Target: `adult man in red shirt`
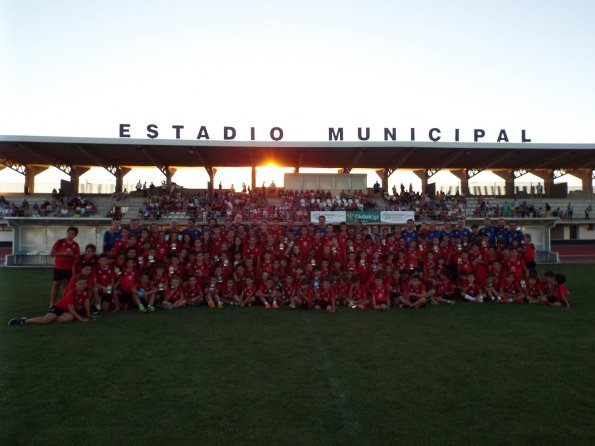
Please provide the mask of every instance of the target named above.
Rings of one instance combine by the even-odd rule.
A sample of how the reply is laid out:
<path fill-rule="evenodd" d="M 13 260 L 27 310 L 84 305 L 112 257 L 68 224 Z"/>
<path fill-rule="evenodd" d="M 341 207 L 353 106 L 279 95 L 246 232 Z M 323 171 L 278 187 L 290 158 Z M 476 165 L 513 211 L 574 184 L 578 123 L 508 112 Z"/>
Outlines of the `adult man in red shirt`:
<path fill-rule="evenodd" d="M 73 266 L 80 254 L 80 248 L 78 244 L 74 239 L 78 234 L 78 228 L 72 226 L 67 229 L 65 238 L 60 239 L 55 242 L 50 253 L 54 258 L 54 263 L 53 278 L 50 299 L 50 307 L 54 305 L 55 300 L 61 287 L 66 285 L 72 276 Z"/>

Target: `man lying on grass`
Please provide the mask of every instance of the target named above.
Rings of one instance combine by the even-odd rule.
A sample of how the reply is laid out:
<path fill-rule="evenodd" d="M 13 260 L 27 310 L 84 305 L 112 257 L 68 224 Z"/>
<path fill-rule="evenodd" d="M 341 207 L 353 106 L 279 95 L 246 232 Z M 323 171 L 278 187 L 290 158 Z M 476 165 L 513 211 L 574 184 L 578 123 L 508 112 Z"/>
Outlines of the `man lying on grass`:
<path fill-rule="evenodd" d="M 75 282 L 65 289 L 63 296 L 56 304 L 49 308 L 48 312 L 43 316 L 33 318 L 29 319 L 25 317 L 14 318 L 9 321 L 8 325 L 40 324 L 61 323 L 70 322 L 76 319 L 81 322 L 87 322 L 91 319 L 90 304 L 89 300 L 90 296 L 90 290 L 87 283 L 88 277 L 82 274 L 77 276 Z"/>

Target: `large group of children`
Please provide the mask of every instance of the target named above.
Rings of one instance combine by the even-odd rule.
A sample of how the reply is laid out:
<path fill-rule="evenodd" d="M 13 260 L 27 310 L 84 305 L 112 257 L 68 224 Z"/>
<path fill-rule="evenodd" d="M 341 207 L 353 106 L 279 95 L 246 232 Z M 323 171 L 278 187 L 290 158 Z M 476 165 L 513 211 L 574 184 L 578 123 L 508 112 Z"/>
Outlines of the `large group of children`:
<path fill-rule="evenodd" d="M 49 310 L 44 316 L 28 319 L 23 317 L 11 319 L 9 325 L 43 324 L 76 320 L 87 321 L 103 313 L 133 308 L 142 313 L 204 305 L 210 308 L 261 306 L 267 310 L 281 308 L 322 310 L 334 313 L 338 308 L 387 310 L 391 308 L 419 309 L 430 304 L 454 304 L 457 300 L 475 303 L 536 303 L 569 308 L 569 295 L 564 276 L 547 271 L 541 278 L 536 271 L 535 248 L 530 236 L 501 220 L 494 227 L 487 218 L 482 226 L 465 227 L 465 221 L 446 222 L 439 228 L 435 222 L 416 226 L 412 219 L 407 222 L 406 227 L 353 224 L 328 225 L 322 216 L 317 224 L 296 225 L 291 221 L 281 223 L 277 221 L 246 224 L 227 220 L 221 225 L 212 219 L 207 226 L 198 227 L 192 218 L 182 230 L 174 219 L 165 231 L 155 224 L 143 228 L 136 219 L 124 228 L 116 219 L 105 234 L 102 254 L 97 254 L 95 245 L 88 244 L 82 254 L 76 241 L 77 227 L 68 228 L 66 237 L 54 243 L 51 255 L 55 257 L 54 274 Z M 57 299 L 63 286 L 62 298 Z"/>

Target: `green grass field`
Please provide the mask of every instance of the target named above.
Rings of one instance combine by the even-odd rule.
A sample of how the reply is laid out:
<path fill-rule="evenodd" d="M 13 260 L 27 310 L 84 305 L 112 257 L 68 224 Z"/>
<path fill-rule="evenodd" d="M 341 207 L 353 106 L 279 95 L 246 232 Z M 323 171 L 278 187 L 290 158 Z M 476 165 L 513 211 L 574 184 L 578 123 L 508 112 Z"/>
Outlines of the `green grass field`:
<path fill-rule="evenodd" d="M 566 265 L 554 269 L 567 274 L 574 304 L 570 310 L 534 305 L 474 305 L 436 306 L 420 311 L 394 310 L 386 313 L 341 311 L 336 314 L 282 310 L 265 312 L 262 308 L 211 310 L 204 308 L 140 315 L 131 311 L 102 317 L 97 322 L 35 327 L 7 327 L 10 316 L 36 316 L 47 308 L 51 271 L 30 269 L 0 269 L 1 444 L 95 445 L 232 444 L 255 445 L 402 445 L 595 445 L 595 265 Z"/>

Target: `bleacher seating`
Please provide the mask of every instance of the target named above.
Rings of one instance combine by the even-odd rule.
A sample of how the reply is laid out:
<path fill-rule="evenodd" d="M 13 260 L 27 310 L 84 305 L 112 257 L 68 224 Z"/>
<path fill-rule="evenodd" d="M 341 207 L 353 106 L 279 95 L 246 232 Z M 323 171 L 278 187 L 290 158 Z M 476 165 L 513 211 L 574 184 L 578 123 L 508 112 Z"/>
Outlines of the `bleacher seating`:
<path fill-rule="evenodd" d="M 574 194 L 569 198 L 519 198 L 520 203 L 525 202 L 535 209 L 535 213 L 525 216 L 545 216 L 546 202 L 552 208 L 549 216 L 567 219 L 566 213 L 569 202 L 573 208 L 573 220 L 584 220 L 586 206 L 592 205 L 594 200 L 586 199 L 579 194 Z M 138 217 L 145 198 L 133 196 L 118 200 L 111 195 L 84 195 L 90 198 L 96 207 L 95 217 L 110 217 L 115 215 L 113 211 L 119 211 L 119 215 L 125 221 Z M 494 218 L 502 216 L 502 208 L 507 201 L 511 207 L 515 201 L 511 198 L 488 196 L 476 196 L 472 195 L 468 197 L 464 212 L 467 218 L 488 216 Z M 47 201 L 51 201 L 51 194 L 36 194 L 13 193 L 4 195 L 9 202 L 19 205 L 26 199 L 29 204 L 29 211 L 22 214 L 24 216 L 33 216 L 32 210 L 35 204 L 40 206 Z M 374 194 L 373 189 L 368 189 L 368 197 L 374 201 L 372 208 L 380 210 L 387 208 L 386 199 L 380 194 Z M 186 211 L 179 211 L 164 213 L 160 219 L 165 221 L 173 218 L 180 219 L 188 218 L 190 216 Z M 276 195 L 267 195 L 267 206 L 278 209 L 283 206 L 283 199 Z M 486 203 L 488 212 L 480 212 L 479 207 L 482 200 Z M 509 213 L 507 217 L 523 217 L 519 214 Z M 207 214 L 198 216 L 199 220 Z M 423 220 L 428 217 L 420 215 Z M 49 216 L 59 216 L 59 214 L 53 214 Z"/>

